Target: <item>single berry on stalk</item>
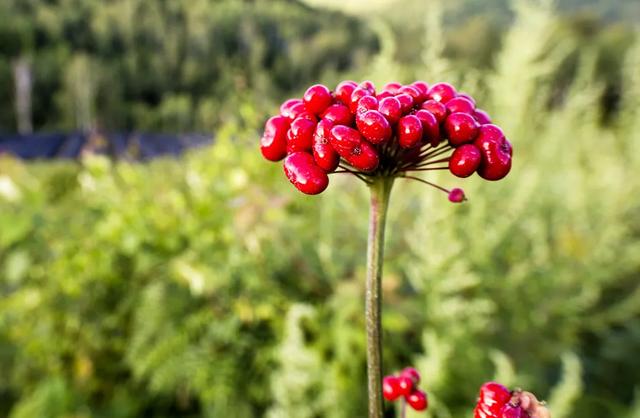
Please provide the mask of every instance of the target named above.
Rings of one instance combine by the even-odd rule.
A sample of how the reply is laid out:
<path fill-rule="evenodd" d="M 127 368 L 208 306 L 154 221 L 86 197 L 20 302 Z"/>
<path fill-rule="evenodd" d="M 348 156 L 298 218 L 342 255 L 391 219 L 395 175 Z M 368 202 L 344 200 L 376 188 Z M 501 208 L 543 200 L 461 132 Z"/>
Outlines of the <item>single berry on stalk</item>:
<path fill-rule="evenodd" d="M 428 399 L 426 393 L 420 390 L 416 390 L 406 397 L 407 402 L 414 410 L 418 411 L 422 411 L 427 409 L 428 405 Z"/>
<path fill-rule="evenodd" d="M 449 161 L 449 169 L 451 173 L 458 177 L 465 178 L 470 176 L 477 170 L 481 163 L 482 158 L 480 150 L 474 144 L 465 144 L 455 149 Z"/>

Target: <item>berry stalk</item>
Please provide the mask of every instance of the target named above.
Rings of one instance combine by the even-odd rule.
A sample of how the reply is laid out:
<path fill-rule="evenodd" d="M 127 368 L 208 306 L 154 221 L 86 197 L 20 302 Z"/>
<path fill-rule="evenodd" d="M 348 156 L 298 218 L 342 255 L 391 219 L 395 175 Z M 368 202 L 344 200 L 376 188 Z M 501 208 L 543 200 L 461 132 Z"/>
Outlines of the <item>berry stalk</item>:
<path fill-rule="evenodd" d="M 367 265 L 365 303 L 365 307 L 367 342 L 367 368 L 368 390 L 368 418 L 382 418 L 383 411 L 382 398 L 382 360 L 381 349 L 382 345 L 381 324 L 381 286 L 384 246 L 384 237 L 387 211 L 394 178 L 389 176 L 376 177 L 369 185 L 370 193 L 370 213 L 367 252 Z"/>

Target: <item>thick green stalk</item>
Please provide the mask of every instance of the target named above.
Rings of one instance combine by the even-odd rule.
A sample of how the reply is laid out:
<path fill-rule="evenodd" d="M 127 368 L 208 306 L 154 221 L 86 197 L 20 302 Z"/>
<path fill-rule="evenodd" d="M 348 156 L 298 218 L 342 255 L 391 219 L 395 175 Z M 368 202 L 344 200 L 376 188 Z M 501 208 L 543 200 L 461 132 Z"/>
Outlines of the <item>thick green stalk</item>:
<path fill-rule="evenodd" d="M 381 307 L 381 286 L 384 246 L 384 233 L 390 194 L 393 183 L 393 177 L 378 177 L 370 185 L 370 213 L 368 237 L 365 307 L 367 339 L 367 367 L 368 389 L 368 418 L 382 418 L 383 409 L 382 396 L 382 359 L 381 350 L 382 346 Z"/>

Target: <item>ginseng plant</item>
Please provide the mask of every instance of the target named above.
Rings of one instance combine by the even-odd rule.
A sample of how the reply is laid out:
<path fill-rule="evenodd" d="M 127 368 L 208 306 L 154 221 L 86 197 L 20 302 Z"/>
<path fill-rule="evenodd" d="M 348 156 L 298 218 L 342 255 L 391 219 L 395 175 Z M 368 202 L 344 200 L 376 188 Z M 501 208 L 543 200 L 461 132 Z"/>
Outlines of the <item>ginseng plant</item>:
<path fill-rule="evenodd" d="M 279 114 L 267 120 L 261 142 L 261 153 L 269 161 L 283 161 L 285 176 L 302 193 L 313 195 L 323 192 L 329 184 L 329 174 L 341 173 L 351 175 L 366 184 L 370 191 L 370 212 L 368 238 L 365 302 L 367 348 L 368 418 L 381 418 L 383 411 L 381 340 L 381 278 L 383 259 L 385 225 L 391 190 L 396 179 L 406 179 L 423 183 L 447 194 L 450 202 L 459 203 L 466 200 L 461 188 L 447 189 L 421 177 L 431 171 L 448 170 L 455 176 L 465 178 L 477 173 L 483 179 L 493 181 L 502 179 L 509 173 L 512 163 L 512 147 L 501 129 L 492 123 L 487 113 L 476 107 L 475 100 L 467 94 L 459 93 L 449 83 L 439 83 L 429 86 L 424 82 L 417 81 L 409 85 L 390 83 L 377 92 L 372 82 L 343 81 L 332 91 L 319 83 L 307 89 L 302 99 L 289 99 L 281 105 Z"/>

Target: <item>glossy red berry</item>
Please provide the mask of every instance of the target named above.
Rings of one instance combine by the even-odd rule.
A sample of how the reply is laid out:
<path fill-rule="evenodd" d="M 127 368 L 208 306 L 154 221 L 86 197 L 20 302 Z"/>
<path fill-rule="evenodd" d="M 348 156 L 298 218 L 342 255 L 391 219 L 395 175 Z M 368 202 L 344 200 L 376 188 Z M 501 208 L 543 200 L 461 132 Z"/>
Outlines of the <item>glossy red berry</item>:
<path fill-rule="evenodd" d="M 336 125 L 331 130 L 329 138 L 332 146 L 341 156 L 349 155 L 363 140 L 360 133 L 356 129 L 341 125 Z"/>
<path fill-rule="evenodd" d="M 423 81 L 416 81 L 410 85 L 415 88 L 419 91 L 421 95 L 420 97 L 420 101 L 425 101 L 428 96 L 429 91 L 429 87 L 427 83 Z"/>
<path fill-rule="evenodd" d="M 408 377 L 413 381 L 414 385 L 418 385 L 420 383 L 421 377 L 419 372 L 413 367 L 406 367 L 401 371 L 400 376 Z"/>
<path fill-rule="evenodd" d="M 364 96 L 359 100 L 356 111 L 356 117 L 370 110 L 377 110 L 379 103 L 377 99 L 373 96 Z"/>
<path fill-rule="evenodd" d="M 353 81 L 348 80 L 342 82 L 337 85 L 335 92 L 336 98 L 344 104 L 349 105 L 351 101 L 351 96 L 353 92 L 357 87 L 357 83 Z"/>
<path fill-rule="evenodd" d="M 285 117 L 289 119 L 291 122 L 296 119 L 299 115 L 307 110 L 302 100 L 300 99 L 289 99 L 282 104 L 280 108 L 280 114 Z"/>
<path fill-rule="evenodd" d="M 422 124 L 423 132 L 423 139 L 431 144 L 431 146 L 435 147 L 439 144 L 441 137 L 440 132 L 440 128 L 437 119 L 431 112 L 421 109 L 415 112 L 415 116 L 419 118 Z"/>
<path fill-rule="evenodd" d="M 408 376 L 404 376 L 402 375 L 398 377 L 398 384 L 400 388 L 400 391 L 403 396 L 407 396 L 413 392 L 415 388 L 415 386 L 413 380 Z"/>
<path fill-rule="evenodd" d="M 473 115 L 475 108 L 475 106 L 473 102 L 464 97 L 456 97 L 447 102 L 445 105 L 449 113 L 456 113 L 458 112 L 463 113 L 467 113 Z"/>
<path fill-rule="evenodd" d="M 406 148 L 410 148 L 420 143 L 423 133 L 422 122 L 416 115 L 408 115 L 402 117 L 399 121 L 397 127 L 398 142 L 401 147 Z"/>
<path fill-rule="evenodd" d="M 278 161 L 284 158 L 287 153 L 287 132 L 289 128 L 289 119 L 283 116 L 274 116 L 267 120 L 261 140 L 261 152 L 265 159 L 272 161 Z"/>
<path fill-rule="evenodd" d="M 407 86 L 403 86 L 398 89 L 398 93 L 404 93 L 408 94 L 412 97 L 413 101 L 413 103 L 417 103 L 421 100 L 422 96 L 422 93 L 416 88 L 412 86 L 408 85 Z"/>
<path fill-rule="evenodd" d="M 480 126 L 476 120 L 470 115 L 466 113 L 452 113 L 446 118 L 444 126 L 445 127 L 445 131 L 452 146 L 458 146 L 474 140 L 478 134 L 478 131 Z"/>
<path fill-rule="evenodd" d="M 422 411 L 427 409 L 428 405 L 428 399 L 426 393 L 420 390 L 416 390 L 406 397 L 407 402 L 415 411 Z"/>
<path fill-rule="evenodd" d="M 388 140 L 392 134 L 391 126 L 385 117 L 379 112 L 375 110 L 368 110 L 357 119 L 357 127 L 361 134 L 370 142 L 374 144 L 378 144 Z M 360 102 L 364 101 L 364 99 Z"/>
<path fill-rule="evenodd" d="M 458 92 L 456 97 L 464 98 L 465 99 L 471 102 L 475 108 L 476 104 L 475 99 L 470 95 L 466 93 L 460 92 Z"/>
<path fill-rule="evenodd" d="M 398 91 L 398 89 L 402 87 L 402 84 L 397 82 L 389 82 L 383 86 L 382 91 L 390 92 L 391 93 L 395 95 Z"/>
<path fill-rule="evenodd" d="M 286 157 L 284 161 L 284 171 L 288 179 L 297 189 L 306 194 L 314 195 L 322 192 L 327 188 L 329 181 L 328 177 L 325 171 L 320 168 L 316 163 L 312 155 L 306 152 L 294 152 Z"/>
<path fill-rule="evenodd" d="M 359 102 L 363 97 L 372 95 L 368 90 L 360 87 L 357 87 L 352 93 L 349 103 L 349 107 L 350 111 L 354 114 L 356 113 Z"/>
<path fill-rule="evenodd" d="M 310 151 L 311 149 L 313 137 L 316 127 L 316 123 L 306 118 L 298 118 L 293 121 L 287 134 L 287 152 L 290 153 L 298 151 Z"/>
<path fill-rule="evenodd" d="M 314 134 L 312 148 L 314 160 L 315 160 L 317 165 L 327 172 L 333 172 L 339 164 L 340 156 L 331 145 L 330 142 L 331 129 L 333 128 L 333 122 L 327 119 L 323 119 L 318 124 Z"/>
<path fill-rule="evenodd" d="M 339 124 L 348 126 L 352 125 L 354 118 L 348 107 L 340 103 L 336 103 L 328 107 L 322 114 L 322 119 L 327 119 L 331 121 L 335 124 Z"/>
<path fill-rule="evenodd" d="M 449 190 L 448 198 L 450 202 L 454 203 L 458 203 L 463 202 L 466 198 L 463 190 L 459 188 L 453 188 L 450 192 Z"/>
<path fill-rule="evenodd" d="M 338 125 L 333 127 L 331 131 L 330 142 L 333 147 L 338 153 L 343 158 L 352 166 L 360 170 L 368 172 L 374 170 L 379 165 L 379 157 L 375 149 L 370 143 L 365 140 L 357 130 L 342 125 Z"/>
<path fill-rule="evenodd" d="M 485 111 L 481 109 L 476 109 L 473 114 L 475 119 L 479 122 L 480 125 L 490 124 L 491 123 L 491 119 L 488 113 Z"/>
<path fill-rule="evenodd" d="M 358 85 L 359 88 L 362 88 L 368 90 L 371 95 L 375 95 L 376 93 L 375 87 L 374 83 L 368 80 L 365 80 Z"/>
<path fill-rule="evenodd" d="M 406 114 L 413 106 L 414 105 L 414 101 L 413 97 L 406 93 L 400 93 L 396 95 L 396 97 L 399 101 L 401 105 L 402 112 Z"/>
<path fill-rule="evenodd" d="M 437 101 L 433 100 L 428 100 L 422 103 L 421 108 L 430 112 L 436 117 L 438 123 L 443 123 L 447 115 L 447 110 L 445 105 Z"/>
<path fill-rule="evenodd" d="M 451 173 L 458 177 L 465 178 L 471 176 L 478 168 L 482 160 L 482 156 L 480 150 L 473 144 L 465 144 L 455 149 L 449 160 L 449 169 Z"/>
<path fill-rule="evenodd" d="M 454 87 L 449 83 L 441 82 L 442 83 L 437 83 L 431 86 L 429 90 L 429 97 L 434 100 L 446 104 L 450 100 L 456 97 L 456 91 Z"/>
<path fill-rule="evenodd" d="M 495 415 L 499 414 L 502 409 L 511 398 L 512 394 L 505 386 L 495 382 L 487 382 L 481 386 L 478 399 L 478 405 L 483 405 L 486 412 L 495 414 Z"/>
<path fill-rule="evenodd" d="M 483 179 L 495 181 L 503 178 L 509 173 L 512 163 L 512 149 L 511 145 L 500 128 L 494 125 L 491 124 L 487 125 L 483 125 L 479 130 L 478 136 L 474 142 L 475 146 L 481 151 L 482 157 L 482 161 L 478 169 L 478 173 Z"/>
<path fill-rule="evenodd" d="M 383 378 L 382 387 L 383 395 L 386 400 L 390 401 L 394 401 L 401 396 L 398 378 L 394 376 L 387 376 Z"/>
<path fill-rule="evenodd" d="M 386 119 L 392 124 L 396 124 L 402 115 L 402 107 L 400 101 L 395 97 L 391 96 L 383 99 L 379 101 L 378 111 L 385 116 Z"/>
<path fill-rule="evenodd" d="M 303 97 L 303 101 L 308 111 L 312 112 L 313 114 L 320 115 L 328 107 L 333 103 L 331 92 L 327 87 L 321 84 L 317 84 L 308 88 Z"/>
<path fill-rule="evenodd" d="M 387 91 L 383 91 L 379 93 L 374 96 L 380 101 L 385 98 L 390 97 L 395 97 L 395 95 Z"/>
<path fill-rule="evenodd" d="M 343 157 L 350 165 L 357 169 L 366 172 L 374 171 L 379 165 L 379 156 L 374 146 L 367 141 L 363 140 L 358 147 L 354 148 L 350 155 Z"/>

